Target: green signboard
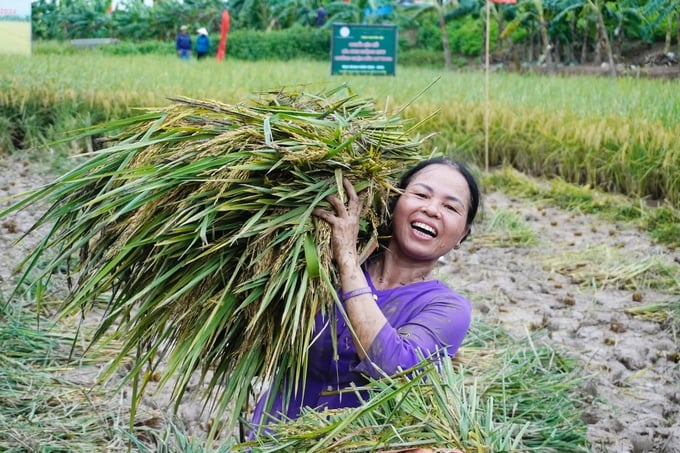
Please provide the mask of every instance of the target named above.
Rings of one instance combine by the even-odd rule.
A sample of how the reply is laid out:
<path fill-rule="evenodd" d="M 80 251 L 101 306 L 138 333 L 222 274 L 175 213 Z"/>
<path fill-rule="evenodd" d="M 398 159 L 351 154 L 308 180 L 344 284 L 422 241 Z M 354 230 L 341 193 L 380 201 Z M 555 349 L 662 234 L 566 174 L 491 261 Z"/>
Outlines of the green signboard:
<path fill-rule="evenodd" d="M 332 28 L 331 51 L 331 74 L 362 74 L 385 75 L 395 75 L 397 44 L 397 25 L 333 24 Z"/>

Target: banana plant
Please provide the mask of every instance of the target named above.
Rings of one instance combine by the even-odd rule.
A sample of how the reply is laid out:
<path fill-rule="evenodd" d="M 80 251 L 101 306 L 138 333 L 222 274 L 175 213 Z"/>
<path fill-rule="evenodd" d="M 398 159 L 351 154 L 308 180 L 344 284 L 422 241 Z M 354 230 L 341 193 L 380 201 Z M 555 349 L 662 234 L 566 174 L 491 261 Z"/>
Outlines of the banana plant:
<path fill-rule="evenodd" d="M 564 0 L 560 3 L 561 11 L 555 17 L 555 21 L 561 20 L 569 11 L 576 10 L 580 10 L 582 14 L 593 18 L 596 25 L 596 42 L 598 43 L 596 48 L 599 53 L 600 49 L 606 53 L 610 74 L 616 76 L 616 69 L 612 49 L 610 42 L 608 29 L 604 17 L 605 3 L 598 0 Z M 596 55 L 596 62 L 599 62 L 600 57 Z"/>
<path fill-rule="evenodd" d="M 665 41 L 664 53 L 671 52 L 671 45 L 673 34 L 673 25 L 677 26 L 674 32 L 677 44 L 677 54 L 680 55 L 680 3 L 676 0 L 650 0 L 642 9 L 643 14 L 647 20 L 647 25 L 644 30 L 646 35 L 649 37 L 653 35 L 654 31 L 660 28 L 664 29 Z"/>
<path fill-rule="evenodd" d="M 540 35 L 543 62 L 548 65 L 552 64 L 552 54 L 551 52 L 552 46 L 549 34 L 550 18 L 554 10 L 555 2 L 540 0 L 524 0 L 517 3 L 517 14 L 513 20 L 505 27 L 502 37 L 508 36 L 517 29 L 528 23 L 535 23 L 539 31 Z"/>
<path fill-rule="evenodd" d="M 414 11 L 413 19 L 424 17 L 434 17 L 439 26 L 440 30 L 446 70 L 452 70 L 453 66 L 451 53 L 451 49 L 446 28 L 447 16 L 449 12 L 459 8 L 459 4 L 457 0 L 432 0 L 430 1 L 423 1 L 414 4 L 409 7 Z"/>

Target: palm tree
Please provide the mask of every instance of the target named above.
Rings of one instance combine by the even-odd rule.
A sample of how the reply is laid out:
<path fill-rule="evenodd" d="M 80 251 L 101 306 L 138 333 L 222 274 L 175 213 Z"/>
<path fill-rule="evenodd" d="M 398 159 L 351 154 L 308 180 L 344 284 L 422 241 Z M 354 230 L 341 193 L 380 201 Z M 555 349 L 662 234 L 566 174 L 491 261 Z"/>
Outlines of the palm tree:
<path fill-rule="evenodd" d="M 652 34 L 654 29 L 662 26 L 665 30 L 665 43 L 664 52 L 670 52 L 673 32 L 673 24 L 676 24 L 675 34 L 678 47 L 677 53 L 680 55 L 680 3 L 676 0 L 650 0 L 642 9 L 643 14 L 647 19 L 649 26 L 646 32 L 648 36 Z"/>
<path fill-rule="evenodd" d="M 561 10 L 554 18 L 555 21 L 559 21 L 571 11 L 580 10 L 581 14 L 586 18 L 586 26 L 589 22 L 590 18 L 594 21 L 596 28 L 596 52 L 595 63 L 601 62 L 601 52 L 604 51 L 607 57 L 610 74 L 615 77 L 616 71 L 615 63 L 609 37 L 609 33 L 604 18 L 603 10 L 607 6 L 598 0 L 564 0 L 558 3 Z M 587 28 L 583 33 L 588 33 Z"/>
<path fill-rule="evenodd" d="M 532 22 L 538 26 L 542 50 L 542 59 L 545 64 L 552 65 L 551 46 L 548 30 L 549 30 L 549 23 L 546 18 L 546 13 L 543 0 L 526 0 L 521 1 L 517 4 L 518 12 L 514 19 L 506 28 L 506 34 L 510 33 L 525 24 Z"/>
<path fill-rule="evenodd" d="M 446 70 L 452 70 L 453 66 L 451 52 L 446 26 L 447 18 L 447 14 L 453 10 L 457 9 L 459 5 L 457 0 L 433 0 L 431 1 L 423 1 L 409 6 L 408 8 L 416 10 L 413 19 L 427 15 L 434 15 L 438 23 L 440 30 Z"/>

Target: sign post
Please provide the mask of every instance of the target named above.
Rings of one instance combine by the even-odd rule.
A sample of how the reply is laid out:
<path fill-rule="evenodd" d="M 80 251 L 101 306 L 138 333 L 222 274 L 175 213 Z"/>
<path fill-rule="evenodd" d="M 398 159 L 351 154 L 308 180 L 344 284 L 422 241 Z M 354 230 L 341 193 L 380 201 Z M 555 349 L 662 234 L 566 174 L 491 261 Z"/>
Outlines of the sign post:
<path fill-rule="evenodd" d="M 491 3 L 495 3 L 516 4 L 517 0 L 487 0 L 486 5 L 485 38 L 485 101 L 484 124 L 484 130 L 485 144 L 484 148 L 485 160 L 485 171 L 489 172 L 489 118 L 490 114 L 489 85 L 490 55 L 490 21 L 491 17 L 490 13 Z"/>
<path fill-rule="evenodd" d="M 331 49 L 331 75 L 348 74 L 377 75 L 395 75 L 396 69 L 397 35 L 397 25 L 341 24 L 333 24 L 332 28 Z"/>

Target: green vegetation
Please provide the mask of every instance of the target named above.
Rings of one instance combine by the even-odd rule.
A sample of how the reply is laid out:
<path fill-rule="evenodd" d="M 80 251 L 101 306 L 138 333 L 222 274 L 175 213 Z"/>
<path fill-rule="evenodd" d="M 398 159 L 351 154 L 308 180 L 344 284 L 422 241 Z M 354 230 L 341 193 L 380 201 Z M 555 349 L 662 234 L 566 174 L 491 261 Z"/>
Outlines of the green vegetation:
<path fill-rule="evenodd" d="M 48 451 L 88 452 L 92 451 L 127 452 L 178 451 L 199 453 L 237 451 L 280 451 L 283 445 L 301 451 L 337 449 L 343 451 L 374 451 L 376 446 L 393 449 L 420 446 L 464 448 L 468 451 L 512 451 L 569 452 L 587 451 L 586 426 L 579 418 L 582 395 L 577 389 L 585 377 L 577 364 L 550 348 L 527 338 L 519 341 L 507 335 L 501 328 L 474 324 L 454 364 L 447 363 L 439 373 L 428 367 L 408 380 L 405 375 L 372 382 L 370 388 L 374 403 L 367 407 L 332 411 L 321 417 L 310 412 L 290 424 L 273 427 L 275 434 L 264 436 L 256 442 L 240 443 L 234 438 L 223 438 L 213 447 L 206 447 L 205 440 L 188 434 L 177 421 L 165 420 L 159 429 L 158 414 L 138 413 L 133 432 L 127 426 L 128 410 L 115 404 L 116 392 L 102 387 L 86 388 L 69 372 L 77 367 L 92 374 L 114 356 L 116 343 L 109 343 L 109 349 L 92 350 L 79 362 L 70 362 L 68 356 L 73 340 L 71 321 L 54 322 L 44 317 L 38 327 L 34 306 L 7 305 L 4 301 L 0 306 L 0 419 L 0 449 L 7 452 Z M 73 357 L 83 357 L 80 350 Z"/>
<path fill-rule="evenodd" d="M 252 446 L 262 452 L 279 451 L 283 447 L 296 451 L 353 451 L 400 450 L 419 447 L 436 449 L 457 448 L 466 451 L 489 451 L 588 452 L 584 423 L 579 418 L 579 405 L 583 404 L 582 397 L 574 391 L 585 378 L 574 362 L 561 356 L 549 347 L 533 344 L 529 338 L 518 342 L 499 330 L 474 324 L 459 355 L 458 364 L 445 363 L 439 372 L 430 366 L 409 379 L 399 376 L 372 382 L 370 403 L 358 408 L 318 413 L 309 410 L 296 420 L 273 426 L 271 434 L 264 434 L 254 441 L 239 445 L 236 452 Z"/>
<path fill-rule="evenodd" d="M 33 306 L 8 305 L 0 297 L 0 402 L 0 449 L 4 452 L 53 451 L 75 451 L 84 452 L 96 449 L 123 449 L 125 445 L 123 436 L 116 434 L 116 426 L 127 422 L 126 416 L 119 413 L 108 403 L 115 394 L 102 388 L 90 389 L 82 386 L 66 372 L 76 366 L 86 366 L 95 363 L 104 364 L 106 357 L 91 355 L 85 361 L 78 363 L 69 360 L 69 354 L 73 340 L 73 333 L 69 333 L 64 325 L 60 326 L 43 317 L 36 317 Z"/>
<path fill-rule="evenodd" d="M 527 222 L 519 218 L 515 213 L 499 209 L 492 209 L 490 216 L 487 212 L 486 217 L 489 217 L 483 230 L 477 234 L 476 242 L 483 247 L 496 247 L 528 245 L 535 245 L 538 241 L 535 233 Z"/>
<path fill-rule="evenodd" d="M 429 146 L 483 165 L 488 156 L 489 166 L 508 165 L 528 174 L 546 177 L 559 177 L 571 183 L 663 202 L 676 210 L 680 204 L 680 125 L 676 122 L 680 112 L 680 94 L 672 83 L 656 80 L 585 78 L 559 78 L 511 74 L 492 74 L 490 78 L 489 133 L 489 154 L 485 155 L 485 104 L 484 78 L 473 72 L 444 73 L 426 68 L 399 67 L 397 77 L 330 77 L 327 64 L 304 61 L 283 62 L 207 61 L 201 64 L 182 62 L 173 57 L 145 56 L 109 57 L 96 52 L 73 55 L 44 55 L 22 58 L 0 57 L 0 64 L 10 69 L 0 76 L 0 145 L 7 152 L 33 148 L 63 137 L 69 131 L 90 126 L 99 122 L 134 115 L 136 108 L 168 105 L 168 97 L 177 96 L 235 102 L 255 91 L 305 83 L 315 86 L 349 83 L 352 88 L 386 108 L 404 107 L 403 115 L 422 123 L 419 130 L 423 135 L 436 134 L 429 142 Z M 91 150 L 96 144 L 81 141 L 80 146 Z M 659 236 L 672 236 L 672 228 Z"/>
<path fill-rule="evenodd" d="M 636 290 L 651 288 L 663 288 L 672 291 L 680 291 L 680 282 L 674 265 L 666 263 L 663 256 L 641 256 L 634 259 L 630 256 L 610 248 L 599 246 L 580 251 L 568 251 L 558 254 L 547 261 L 546 265 L 558 273 L 568 276 L 572 282 L 585 286 L 596 287 L 613 287 L 621 289 Z"/>
<path fill-rule="evenodd" d="M 100 150 L 103 135 L 149 108 L 153 111 L 172 105 L 170 98 L 187 97 L 204 100 L 207 105 L 242 101 L 254 92 L 306 83 L 311 91 L 347 83 L 363 97 L 374 98 L 379 109 L 398 112 L 417 125 L 418 139 L 437 133 L 426 141 L 426 151 L 435 149 L 482 167 L 488 156 L 491 169 L 483 173 L 484 187 L 497 188 L 538 202 L 634 223 L 660 242 L 680 246 L 680 125 L 680 93 L 672 82 L 635 79 L 565 78 L 495 73 L 490 75 L 489 154 L 484 149 L 484 78 L 479 72 L 438 72 L 421 63 L 432 57 L 431 51 L 410 50 L 418 66 L 401 65 L 395 78 L 329 76 L 328 63 L 303 59 L 251 62 L 228 55 L 226 61 L 182 62 L 173 57 L 171 39 L 176 18 L 159 26 L 167 35 L 155 41 L 131 42 L 105 49 L 78 50 L 59 42 L 36 42 L 32 58 L 0 56 L 0 113 L 0 152 L 44 158 L 56 154 L 54 164 L 64 174 L 83 162 L 80 152 Z M 381 438 L 384 446 L 402 447 L 443 442 L 452 447 L 486 446 L 497 451 L 514 444 L 521 451 L 586 451 L 585 428 L 579 418 L 578 367 L 553 350 L 508 339 L 502 332 L 475 325 L 463 348 L 461 368 L 447 378 L 451 388 L 443 389 L 435 378 L 410 381 L 401 377 L 374 384 L 377 401 L 373 411 L 349 410 L 332 414 L 331 422 L 309 415 L 282 429 L 276 438 L 302 449 L 330 446 L 344 440 L 362 449 L 368 436 Z M 171 450 L 204 451 L 199 443 L 171 422 L 163 433 L 150 428 L 132 433 L 122 427 L 128 422 L 105 408 L 104 395 L 93 391 L 85 394 L 60 374 L 70 363 L 65 355 L 74 338 L 34 325 L 36 306 L 18 307 L 0 302 L 1 401 L 10 402 L 0 412 L 0 449 L 10 451 L 18 442 L 28 450 L 126 450 L 128 442 L 150 452 L 148 437 Z M 559 256 L 551 265 L 571 278 L 629 289 L 678 285 L 677 276 L 650 257 L 628 266 L 616 265 L 625 260 L 597 249 L 580 256 Z M 495 211 L 480 239 L 494 245 L 530 244 L 536 239 L 521 220 L 509 212 Z M 630 314 L 664 322 L 677 330 L 678 303 L 638 306 Z M 454 50 L 474 52 L 477 22 L 468 16 L 459 34 L 469 34 L 469 39 L 452 34 Z M 436 25 L 421 26 L 419 38 L 439 43 Z M 118 356 L 121 346 L 100 355 L 99 367 Z M 94 135 L 80 130 L 106 121 L 115 121 Z M 135 205 L 134 196 L 122 192 L 122 211 Z M 569 266 L 576 259 L 592 265 L 583 269 Z M 262 450 L 280 448 L 264 437 Z M 402 405 L 396 404 L 405 393 L 415 398 Z M 451 426 L 469 426 L 465 432 L 451 430 Z M 260 122 L 255 134 L 265 133 L 264 122 Z M 325 30 L 306 29 L 322 38 Z M 539 183 L 526 175 L 544 177 Z M 452 425 L 439 426 L 443 419 Z"/>
<path fill-rule="evenodd" d="M 319 49 L 329 50 L 328 30 L 332 23 L 396 24 L 404 33 L 399 50 L 419 49 L 440 54 L 439 68 L 453 69 L 455 57 L 480 57 L 484 48 L 484 24 L 487 16 L 486 3 L 478 0 L 462 0 L 451 2 L 427 0 L 417 2 L 359 0 L 326 2 L 328 21 L 304 41 L 296 37 L 315 27 L 315 12 L 319 2 L 311 0 L 197 0 L 187 3 L 177 0 L 167 0 L 147 6 L 142 2 L 121 2 L 110 12 L 111 0 L 76 0 L 62 3 L 39 0 L 33 3 L 32 29 L 36 40 L 66 40 L 77 38 L 111 37 L 134 42 L 154 40 L 171 44 L 180 25 L 187 25 L 193 30 L 205 26 L 215 38 L 219 33 L 222 12 L 228 10 L 234 38 L 241 32 L 258 33 L 256 39 L 241 39 L 236 47 L 254 58 L 271 59 L 288 59 L 290 50 L 309 52 L 308 58 L 315 58 Z M 519 65 L 519 61 L 570 64 L 574 62 L 599 64 L 607 60 L 613 73 L 627 50 L 647 43 L 665 41 L 665 51 L 670 52 L 674 39 L 677 45 L 680 7 L 675 0 L 622 0 L 615 2 L 584 0 L 518 0 L 515 5 L 490 3 L 491 38 L 489 43 L 495 59 Z M 262 46 L 259 41 L 271 41 L 272 46 Z"/>
<path fill-rule="evenodd" d="M 625 197 L 608 194 L 589 188 L 568 183 L 558 177 L 547 182 L 533 179 L 509 167 L 506 167 L 499 171 L 488 173 L 484 179 L 484 186 L 497 189 L 527 199 L 577 212 L 598 214 L 605 219 L 615 221 L 632 222 L 641 229 L 649 232 L 650 236 L 660 242 L 675 247 L 680 246 L 680 212 L 676 209 L 666 205 L 657 207 L 650 206 L 635 197 Z"/>
<path fill-rule="evenodd" d="M 675 333 L 680 332 L 680 300 L 672 302 L 645 304 L 639 306 L 627 308 L 625 312 L 639 318 L 650 320 L 664 324 Z M 676 352 L 670 352 L 668 359 L 676 363 L 680 362 L 680 353 Z"/>
<path fill-rule="evenodd" d="M 311 213 L 331 194 L 344 193 L 343 177 L 364 192 L 367 200 L 362 217 L 367 222 L 360 238 L 360 250 L 377 244 L 378 228 L 386 222 L 385 207 L 395 190 L 392 186 L 402 170 L 423 158 L 422 142 L 411 139 L 406 121 L 387 115 L 342 86 L 325 92 L 275 90 L 249 103 L 231 104 L 183 99 L 166 108 L 115 122 L 89 132 L 112 137 L 110 145 L 73 169 L 1 213 L 0 217 L 28 206 L 50 204 L 38 224 L 52 227 L 25 262 L 22 279 L 33 276 L 32 287 L 46 287 L 55 272 L 72 264 L 79 278 L 63 305 L 63 314 L 89 313 L 96 301 L 110 294 L 109 308 L 93 341 L 104 341 L 113 325 L 127 332 L 120 352 L 104 375 L 110 376 L 132 352 L 138 351 L 129 377 L 140 390 L 131 397 L 135 407 L 143 396 L 149 377 L 159 372 L 162 384 L 177 378 L 174 393 L 180 400 L 192 375 L 198 370 L 204 378 L 211 372 L 206 391 L 218 408 L 217 415 L 233 427 L 247 403 L 251 382 L 258 378 L 268 382 L 276 370 L 284 371 L 295 384 L 306 371 L 307 351 L 312 340 L 315 312 L 335 313 L 337 280 L 331 258 L 329 225 L 314 221 Z M 232 403 L 237 408 L 229 417 L 221 413 Z"/>

